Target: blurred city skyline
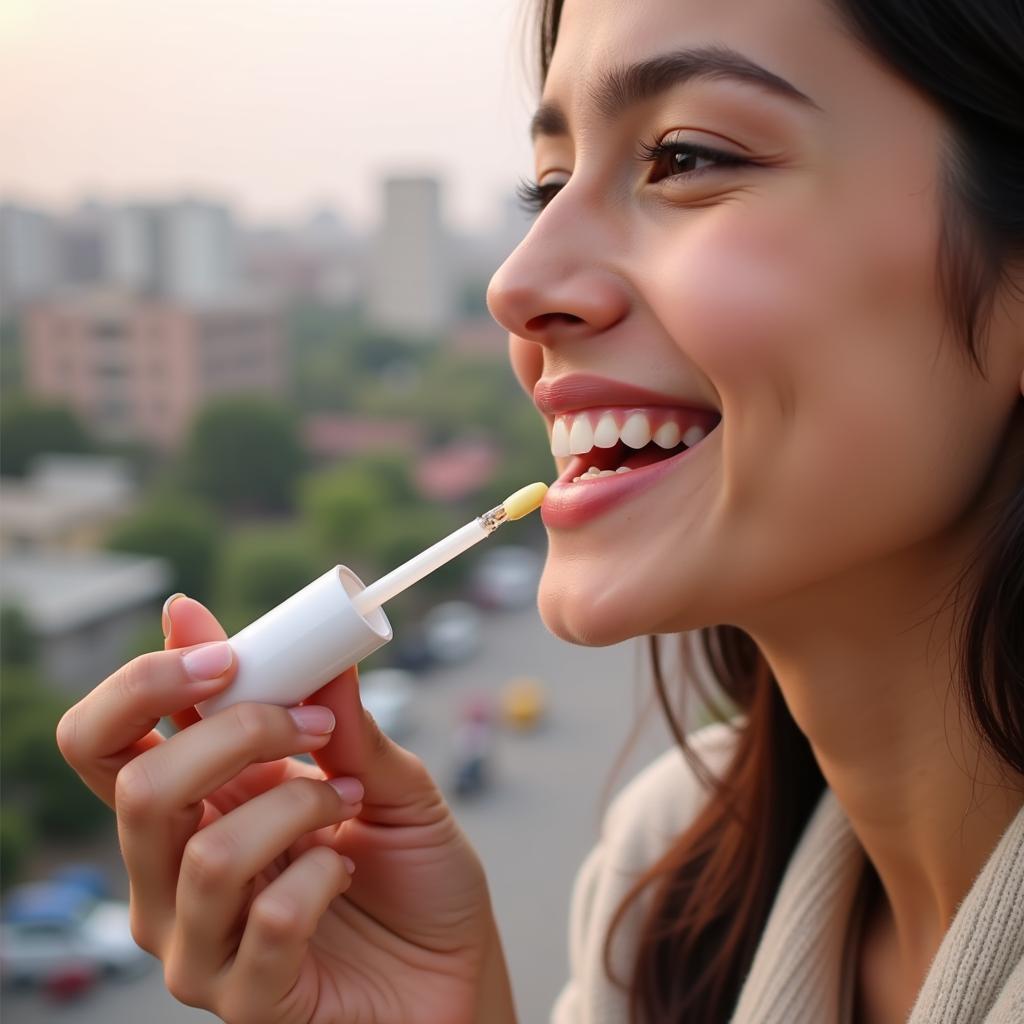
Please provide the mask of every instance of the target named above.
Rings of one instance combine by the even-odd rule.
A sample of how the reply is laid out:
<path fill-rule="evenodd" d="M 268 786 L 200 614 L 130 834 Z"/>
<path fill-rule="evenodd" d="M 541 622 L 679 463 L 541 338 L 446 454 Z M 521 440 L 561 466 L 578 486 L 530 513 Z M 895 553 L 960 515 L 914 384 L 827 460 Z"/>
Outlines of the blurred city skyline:
<path fill-rule="evenodd" d="M 330 207 L 355 230 L 369 229 L 381 216 L 380 180 L 388 176 L 424 174 L 441 179 L 447 218 L 459 230 L 483 231 L 503 221 L 517 177 L 532 173 L 527 124 L 535 102 L 525 30 L 533 7 L 529 0 L 447 0 L 442 4 L 312 0 L 300 5 L 264 0 L 148 5 L 122 0 L 8 0 L 0 10 L 0 134 L 5 140 L 0 195 L 26 204 L 69 208 L 86 197 L 101 201 L 156 200 L 171 194 L 197 194 L 229 203 L 248 221 L 295 220 Z"/>

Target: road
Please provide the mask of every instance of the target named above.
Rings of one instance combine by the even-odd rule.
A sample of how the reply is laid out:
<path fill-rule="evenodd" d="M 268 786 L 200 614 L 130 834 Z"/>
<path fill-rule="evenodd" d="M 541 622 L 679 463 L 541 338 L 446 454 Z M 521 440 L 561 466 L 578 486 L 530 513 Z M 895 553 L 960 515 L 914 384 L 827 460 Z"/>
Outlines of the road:
<path fill-rule="evenodd" d="M 460 702 L 472 691 L 497 692 L 511 675 L 532 675 L 543 681 L 549 696 L 549 714 L 543 726 L 532 733 L 500 733 L 497 749 L 495 787 L 471 803 L 452 800 L 458 819 L 486 867 L 511 974 L 520 1024 L 544 1023 L 567 972 L 567 920 L 571 886 L 576 869 L 597 836 L 605 787 L 610 781 L 614 793 L 641 766 L 672 743 L 658 713 L 652 706 L 650 676 L 638 642 L 600 649 L 579 648 L 557 640 L 544 629 L 534 608 L 524 611 L 495 613 L 485 619 L 483 652 L 467 664 L 428 675 L 422 682 L 417 729 L 404 743 L 423 759 L 446 791 L 451 768 L 448 744 Z M 216 1020 L 211 1014 L 178 1005 L 164 990 L 158 964 L 138 981 L 106 984 L 78 1002 L 60 1006 L 43 1002 L 39 997 L 5 993 L 3 1016 L 7 1024 L 179 1024 Z M 632 752 L 613 778 L 612 771 L 639 715 L 645 722 Z"/>

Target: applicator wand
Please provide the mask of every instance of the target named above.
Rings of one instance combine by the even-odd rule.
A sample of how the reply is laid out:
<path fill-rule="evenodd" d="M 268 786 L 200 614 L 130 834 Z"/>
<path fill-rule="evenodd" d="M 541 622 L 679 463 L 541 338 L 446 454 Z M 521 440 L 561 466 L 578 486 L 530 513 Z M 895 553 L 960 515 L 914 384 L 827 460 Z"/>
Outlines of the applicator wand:
<path fill-rule="evenodd" d="M 229 688 L 196 706 L 204 717 L 240 701 L 254 701 L 289 706 L 299 703 L 350 666 L 356 664 L 391 640 L 394 632 L 380 606 L 493 533 L 505 522 L 522 518 L 540 506 L 548 487 L 536 482 L 517 491 L 503 502 L 367 586 L 346 566 L 335 566 L 229 639 L 237 660 L 236 676 Z"/>

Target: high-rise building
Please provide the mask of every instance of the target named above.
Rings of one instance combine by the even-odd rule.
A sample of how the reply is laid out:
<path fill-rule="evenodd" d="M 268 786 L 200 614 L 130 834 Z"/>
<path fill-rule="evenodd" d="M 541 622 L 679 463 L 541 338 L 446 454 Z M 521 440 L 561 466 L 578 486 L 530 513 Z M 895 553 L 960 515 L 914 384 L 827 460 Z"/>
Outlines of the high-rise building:
<path fill-rule="evenodd" d="M 111 204 L 88 200 L 66 215 L 57 216 L 9 203 L 0 205 L 0 297 L 14 304 L 50 295 L 65 287 L 89 288 L 111 286 L 188 303 L 208 303 L 232 298 L 241 285 L 240 248 L 235 220 L 229 207 L 221 203 L 186 197 L 175 202 Z"/>
<path fill-rule="evenodd" d="M 432 335 L 446 330 L 455 318 L 456 290 L 451 248 L 442 220 L 439 181 L 433 177 L 391 177 L 384 181 L 384 214 L 372 246 L 367 304 L 367 319 L 383 329 L 410 335 Z"/>
<path fill-rule="evenodd" d="M 223 299 L 237 290 L 239 283 L 239 262 L 237 230 L 230 210 L 221 204 L 191 199 L 185 199 L 162 207 L 161 269 L 163 277 L 161 295 L 187 302 L 208 302 Z"/>
<path fill-rule="evenodd" d="M 215 395 L 244 392 L 282 396 L 287 388 L 285 342 L 280 313 L 253 299 L 203 304 L 186 304 L 110 290 L 83 292 L 33 304 L 24 311 L 23 330 L 26 387 L 31 393 L 69 403 L 99 435 L 112 440 L 142 440 L 166 449 L 179 444 L 199 406 Z"/>
<path fill-rule="evenodd" d="M 58 234 L 54 218 L 40 210 L 14 203 L 0 203 L 0 311 L 6 312 L 8 307 L 49 293 L 60 282 L 60 266 Z"/>

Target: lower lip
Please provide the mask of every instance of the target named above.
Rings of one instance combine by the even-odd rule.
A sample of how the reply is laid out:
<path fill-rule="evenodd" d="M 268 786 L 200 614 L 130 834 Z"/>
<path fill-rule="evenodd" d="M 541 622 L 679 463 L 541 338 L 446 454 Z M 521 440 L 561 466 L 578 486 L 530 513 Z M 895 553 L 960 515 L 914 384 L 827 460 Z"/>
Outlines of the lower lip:
<path fill-rule="evenodd" d="M 696 445 L 664 460 L 624 473 L 573 483 L 571 466 L 548 490 L 541 507 L 541 515 L 546 528 L 573 528 L 581 525 L 650 488 L 677 469 L 687 459 L 702 448 L 715 433 L 714 429 Z"/>

